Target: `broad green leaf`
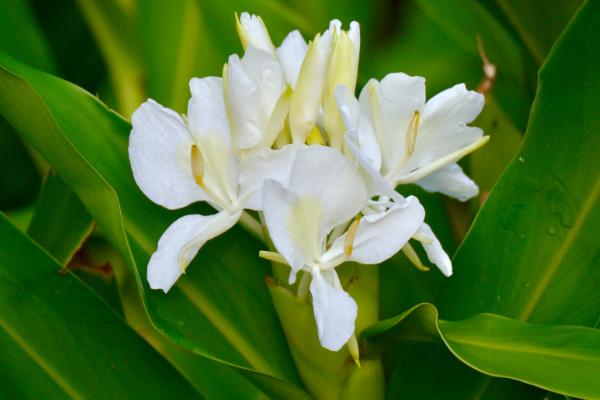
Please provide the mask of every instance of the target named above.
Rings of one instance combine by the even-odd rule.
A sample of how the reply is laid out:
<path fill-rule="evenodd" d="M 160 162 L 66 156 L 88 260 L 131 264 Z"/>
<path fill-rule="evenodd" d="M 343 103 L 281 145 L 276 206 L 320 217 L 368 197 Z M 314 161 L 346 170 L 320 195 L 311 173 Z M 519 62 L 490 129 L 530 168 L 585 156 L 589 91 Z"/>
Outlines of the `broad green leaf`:
<path fill-rule="evenodd" d="M 27 234 L 54 257 L 61 265 L 65 266 L 81 246 L 93 229 L 93 220 L 77 197 L 54 171 L 50 170 L 47 174 L 39 197 L 36 205 L 35 212 L 27 230 Z"/>
<path fill-rule="evenodd" d="M 181 348 L 155 330 L 147 316 L 135 280 L 135 276 L 124 261 L 112 247 L 99 237 L 90 237 L 79 251 L 78 256 L 70 261 L 69 269 L 86 284 L 120 313 L 124 313 L 128 323 L 187 379 L 198 392 L 209 398 L 260 398 L 261 393 L 230 367 L 197 355 Z M 40 244 L 56 259 L 64 265 L 70 260 L 73 251 L 80 248 L 81 244 L 88 236 L 92 221 L 90 216 L 74 193 L 54 171 L 50 171 L 45 181 L 29 231 L 30 236 Z"/>
<path fill-rule="evenodd" d="M 456 357 L 469 366 L 488 375 L 515 379 L 553 391 L 571 396 L 586 398 L 600 398 L 600 382 L 597 378 L 600 373 L 600 330 L 578 326 L 554 326 L 531 324 L 493 314 L 478 314 L 468 319 L 454 322 L 439 320 L 436 307 L 427 303 L 418 305 L 398 316 L 380 322 L 364 331 L 362 337 L 372 346 L 378 347 L 399 340 L 409 340 L 424 341 L 441 339 L 443 343 Z"/>
<path fill-rule="evenodd" d="M 600 181 L 598 170 L 593 168 L 600 143 L 597 121 L 600 56 L 594 49 L 594 39 L 599 33 L 599 1 L 589 1 L 580 11 L 555 46 L 540 73 L 540 81 L 523 146 L 487 199 L 472 228 L 454 259 L 455 275 L 443 284 L 441 294 L 436 303 L 444 319 L 464 319 L 481 312 L 492 312 L 525 321 L 548 324 L 574 324 L 592 326 L 597 325 L 600 300 L 595 282 L 600 279 L 598 229 Z M 472 373 L 459 378 L 471 398 L 482 397 L 494 384 L 488 377 Z M 451 369 L 452 365 L 440 362 L 429 366 L 421 375 L 440 375 L 442 384 L 430 388 L 429 397 L 442 396 L 445 382 L 441 372 Z M 409 360 L 417 359 L 420 354 L 414 353 Z"/>
<path fill-rule="evenodd" d="M 15 398 L 163 398 L 168 396 L 197 397 L 198 393 L 157 353 L 120 319 L 109 306 L 96 296 L 72 274 L 58 274 L 61 266 L 46 253 L 0 215 L 0 326 L 0 343 L 4 353 L 0 360 L 0 370 L 3 378 L 0 382 L 3 396 Z"/>
<path fill-rule="evenodd" d="M 267 393 L 285 393 L 289 396 L 304 397 L 304 392 L 287 382 L 299 382 L 263 278 L 269 267 L 257 258 L 258 244 L 250 237 L 237 228 L 209 244 L 201 251 L 183 279 L 168 295 L 149 289 L 145 277 L 146 264 L 162 232 L 180 213 L 170 212 L 150 203 L 137 188 L 133 180 L 126 151 L 130 125 L 105 107 L 92 96 L 71 84 L 21 65 L 3 56 L 0 60 L 0 86 L 4 95 L 0 101 L 0 111 L 49 162 L 76 193 L 98 224 L 136 272 L 146 308 L 155 327 L 178 344 L 199 354 L 235 367 Z"/>
<path fill-rule="evenodd" d="M 543 323 L 577 324 L 593 326 L 597 323 L 600 300 L 595 283 L 600 277 L 600 227 L 595 223 L 600 215 L 600 206 L 597 201 L 600 190 L 600 170 L 593 168 L 600 143 L 600 133 L 597 121 L 597 112 L 600 102 L 597 94 L 600 90 L 600 54 L 595 51 L 595 39 L 600 32 L 600 1 L 590 1 L 581 10 L 553 49 L 540 73 L 540 83 L 523 146 L 488 198 L 454 260 L 456 275 L 444 285 L 439 301 L 441 315 L 450 319 L 465 318 L 480 312 L 493 312 L 521 320 Z"/>

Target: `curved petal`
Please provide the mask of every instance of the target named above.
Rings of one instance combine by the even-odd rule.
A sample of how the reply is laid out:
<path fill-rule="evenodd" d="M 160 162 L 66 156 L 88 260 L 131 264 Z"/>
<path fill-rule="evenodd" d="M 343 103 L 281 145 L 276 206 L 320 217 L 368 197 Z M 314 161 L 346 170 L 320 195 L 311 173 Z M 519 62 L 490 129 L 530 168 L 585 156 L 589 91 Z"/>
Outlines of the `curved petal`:
<path fill-rule="evenodd" d="M 287 82 L 291 85 L 292 88 L 295 88 L 299 73 L 307 51 L 308 45 L 298 30 L 294 30 L 288 34 L 280 46 L 276 51 L 277 56 L 283 68 Z"/>
<path fill-rule="evenodd" d="M 249 76 L 243 67 L 241 61 L 237 55 L 231 55 L 225 70 L 226 82 L 225 86 L 226 92 L 226 98 L 234 145 L 238 149 L 246 149 L 254 146 L 260 142 L 262 135 L 262 128 L 265 123 L 265 116 L 263 107 L 261 101 L 261 94 L 256 82 Z"/>
<path fill-rule="evenodd" d="M 353 239 L 348 242 L 348 232 L 336 239 L 331 247 L 324 256 L 323 261 L 328 262 L 336 259 L 335 255 L 344 252 L 351 254 L 345 259 L 365 264 L 378 264 L 388 259 L 398 252 L 420 228 L 424 221 L 425 211 L 415 196 L 409 196 L 402 206 L 395 205 L 383 212 L 362 217 Z"/>
<path fill-rule="evenodd" d="M 323 347 L 332 351 L 339 351 L 350 338 L 354 332 L 357 313 L 357 305 L 350 295 L 343 290 L 335 270 L 330 270 L 321 272 L 317 266 L 312 269 L 312 281 L 310 286 L 310 290 L 313 300 L 313 308 L 320 342 Z"/>
<path fill-rule="evenodd" d="M 191 168 L 191 149 L 194 142 L 190 133 L 179 115 L 173 111 L 163 107 L 152 100 L 148 100 L 139 107 L 132 115 L 132 129 L 129 141 L 129 156 L 134 177 L 136 182 L 144 194 L 154 202 L 169 209 L 177 209 L 196 201 L 207 200 L 207 196 L 194 180 Z"/>
<path fill-rule="evenodd" d="M 203 245 L 209 240 L 223 233 L 232 227 L 238 220 L 241 214 L 240 212 L 233 214 L 223 211 L 210 216 L 196 215 L 189 215 L 179 218 L 164 232 L 159 241 L 157 250 L 151 257 L 148 266 L 147 277 L 151 289 L 162 289 L 165 293 L 169 291 Z"/>
<path fill-rule="evenodd" d="M 251 46 L 268 52 L 274 55 L 274 47 L 266 27 L 260 16 L 252 15 L 244 11 L 237 19 L 237 30 L 244 49 L 246 49 Z"/>
<path fill-rule="evenodd" d="M 241 60 L 241 64 L 248 77 L 254 82 L 260 94 L 260 102 L 265 116 L 270 116 L 276 104 L 286 87 L 286 82 L 282 66 L 273 54 L 250 46 Z"/>
<path fill-rule="evenodd" d="M 371 79 L 361 92 L 359 99 L 362 111 L 372 123 L 382 152 L 382 171 L 383 175 L 394 169 L 408 157 L 405 146 L 406 133 L 411 119 L 416 111 L 421 111 L 425 103 L 425 80 L 421 77 L 414 77 L 401 73 L 394 73 L 386 75 L 380 82 Z"/>
<path fill-rule="evenodd" d="M 360 105 L 348 87 L 342 85 L 338 85 L 335 90 L 335 96 L 337 105 L 345 125 L 346 131 L 357 131 L 350 140 L 357 145 L 356 148 L 367 161 L 374 170 L 379 171 L 381 167 L 381 151 L 370 120 L 366 118 L 361 117 Z"/>
<path fill-rule="evenodd" d="M 317 239 L 318 231 L 322 216 L 318 209 L 318 204 L 310 199 L 301 199 L 297 195 L 286 189 L 278 182 L 271 180 L 266 180 L 263 186 L 262 204 L 265 221 L 271 238 L 277 250 L 286 260 L 292 269 L 290 276 L 290 284 L 294 282 L 297 271 L 303 267 L 312 265 L 320 254 L 320 248 Z"/>
<path fill-rule="evenodd" d="M 287 188 L 301 198 L 314 199 L 322 218 L 318 237 L 319 243 L 322 243 L 327 233 L 336 226 L 347 221 L 355 216 L 366 204 L 367 196 L 366 188 L 360 175 L 351 161 L 339 152 L 329 147 L 314 145 L 298 152 L 290 174 L 290 181 Z"/>
<path fill-rule="evenodd" d="M 300 70 L 290 105 L 289 122 L 291 133 L 294 143 L 304 143 L 308 134 L 314 127 L 316 123 L 324 87 L 327 67 L 331 53 L 332 34 L 329 29 L 322 36 L 317 35 L 313 41 L 309 44 L 308 49 Z"/>
<path fill-rule="evenodd" d="M 217 134 L 222 135 L 225 140 L 230 142 L 231 136 L 224 100 L 223 82 L 222 78 L 216 77 L 208 77 L 204 78 L 192 78 L 189 83 L 191 94 L 191 98 L 188 103 L 188 112 L 187 119 L 189 128 L 197 142 L 203 136 L 209 134 Z"/>
<path fill-rule="evenodd" d="M 445 168 L 440 169 L 417 181 L 416 184 L 420 186 L 428 192 L 439 192 L 464 202 L 476 196 L 480 192 L 477 184 L 466 175 L 458 164 L 454 163 Z"/>
<path fill-rule="evenodd" d="M 387 196 L 399 201 L 399 195 L 390 184 L 384 178 L 377 169 L 375 169 L 369 158 L 361 151 L 358 136 L 358 131 L 354 130 L 346 132 L 345 139 L 346 145 L 347 145 L 360 167 L 360 172 L 367 189 L 369 198 L 379 195 Z"/>
<path fill-rule="evenodd" d="M 418 232 L 419 238 L 425 238 L 426 240 L 419 239 L 430 261 L 437 266 L 444 275 L 448 277 L 452 275 L 452 264 L 450 259 L 446 252 L 442 248 L 441 244 L 427 223 L 423 223 Z"/>
<path fill-rule="evenodd" d="M 405 172 L 409 172 L 422 167 L 454 152 L 474 144 L 482 139 L 483 132 L 480 128 L 467 126 L 471 122 L 478 116 L 482 109 L 484 102 L 484 96 L 474 91 L 467 90 L 464 84 L 459 84 L 436 95 L 427 102 L 423 110 L 413 155 L 407 164 Z"/>
<path fill-rule="evenodd" d="M 266 149 L 244 160 L 240 166 L 241 171 L 240 178 L 240 198 L 243 200 L 241 206 L 246 209 L 258 210 L 262 210 L 262 188 L 264 181 L 271 179 L 281 183 L 282 185 L 287 186 L 289 179 L 290 172 L 298 150 L 306 148 L 306 145 L 300 145 L 290 144 L 278 150 Z"/>

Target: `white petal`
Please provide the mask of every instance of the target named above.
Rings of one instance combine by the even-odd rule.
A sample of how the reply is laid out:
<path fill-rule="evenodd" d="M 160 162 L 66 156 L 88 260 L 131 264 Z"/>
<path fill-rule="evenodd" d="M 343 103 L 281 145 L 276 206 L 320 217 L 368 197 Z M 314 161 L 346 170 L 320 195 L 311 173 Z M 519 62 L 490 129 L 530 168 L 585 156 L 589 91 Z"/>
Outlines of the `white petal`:
<path fill-rule="evenodd" d="M 154 202 L 169 209 L 177 209 L 196 201 L 205 200 L 207 197 L 194 180 L 191 168 L 191 149 L 194 142 L 190 133 L 179 115 L 172 111 L 161 106 L 152 100 L 148 100 L 139 107 L 132 115 L 132 129 L 129 141 L 129 156 L 135 180 L 144 194 Z"/>
<path fill-rule="evenodd" d="M 292 88 L 295 88 L 299 73 L 307 51 L 308 46 L 304 39 L 298 30 L 294 30 L 288 34 L 276 52 L 284 70 L 285 76 Z"/>
<path fill-rule="evenodd" d="M 423 223 L 418 232 L 419 236 L 426 237 L 428 241 L 421 242 L 424 249 L 430 261 L 437 266 L 444 275 L 448 277 L 452 275 L 452 264 L 450 258 L 443 249 L 440 242 L 427 224 Z"/>
<path fill-rule="evenodd" d="M 251 47 L 246 52 L 241 61 L 242 66 L 248 76 L 256 85 L 260 94 L 260 103 L 264 111 L 265 116 L 270 116 L 275 106 L 286 86 L 286 82 L 282 66 L 275 56 L 265 51 Z"/>
<path fill-rule="evenodd" d="M 387 75 L 379 82 L 372 80 L 368 82 L 361 92 L 359 99 L 361 109 L 371 121 L 382 152 L 382 174 L 386 174 L 404 160 L 405 154 L 405 137 L 409 123 L 415 111 L 421 111 L 425 102 L 425 78 L 411 76 L 401 73 L 393 73 Z"/>
<path fill-rule="evenodd" d="M 262 105 L 261 94 L 256 82 L 255 83 L 245 70 L 238 56 L 233 54 L 229 59 L 226 68 L 226 96 L 228 108 L 228 115 L 231 122 L 232 135 L 235 148 L 240 149 L 246 149 L 254 146 L 260 142 L 262 135 L 262 127 L 266 124 L 264 110 Z"/>
<path fill-rule="evenodd" d="M 189 125 L 202 157 L 204 170 L 203 180 L 205 190 L 210 197 L 210 201 L 223 209 L 237 198 L 238 172 L 237 160 L 233 152 L 230 130 L 226 114 L 222 79 L 214 77 L 200 79 L 194 78 L 189 82 L 192 95 L 188 105 L 188 117 Z"/>
<path fill-rule="evenodd" d="M 268 52 L 274 55 L 274 48 L 265 24 L 259 16 L 251 15 L 244 11 L 240 16 L 237 25 L 238 33 L 242 42 L 244 49 L 246 49 L 251 46 Z"/>
<path fill-rule="evenodd" d="M 348 35 L 353 43 L 356 53 L 356 57 L 357 61 L 359 59 L 360 51 L 360 26 L 356 21 L 352 21 L 350 24 L 350 28 L 348 31 Z"/>
<path fill-rule="evenodd" d="M 312 281 L 310 286 L 310 290 L 313 300 L 313 308 L 320 342 L 323 347 L 332 351 L 338 351 L 350 338 L 354 332 L 357 313 L 357 307 L 356 303 L 349 294 L 344 291 L 341 286 L 335 270 L 331 270 L 320 272 L 317 266 L 312 271 Z"/>
<path fill-rule="evenodd" d="M 189 83 L 192 96 L 188 104 L 188 125 L 190 130 L 197 141 L 201 136 L 209 134 L 218 134 L 223 136 L 225 140 L 230 141 L 230 130 L 224 101 L 223 82 L 221 78 L 217 77 L 207 77 L 202 79 L 196 78 L 192 78 Z"/>
<path fill-rule="evenodd" d="M 395 205 L 383 212 L 362 217 L 352 243 L 352 251 L 348 260 L 366 264 L 378 264 L 388 259 L 398 252 L 420 228 L 424 221 L 425 211 L 415 196 L 409 196 L 403 205 Z M 327 263 L 335 255 L 344 251 L 348 233 L 338 237 L 323 259 Z"/>
<path fill-rule="evenodd" d="M 346 132 L 345 139 L 346 143 L 359 165 L 362 177 L 367 189 L 369 198 L 379 195 L 382 195 L 397 199 L 399 195 L 391 185 L 384 178 L 379 171 L 373 164 L 366 154 L 364 154 L 360 147 L 358 135 L 358 131 L 354 130 Z"/>
<path fill-rule="evenodd" d="M 416 183 L 428 192 L 439 192 L 462 201 L 466 201 L 478 195 L 479 189 L 475 182 L 466 175 L 458 164 L 454 163 L 445 168 L 440 169 L 417 181 Z"/>
<path fill-rule="evenodd" d="M 147 279 L 152 289 L 162 289 L 165 293 L 169 291 L 203 245 L 209 240 L 223 233 L 232 227 L 238 220 L 241 213 L 230 214 L 226 210 L 209 216 L 195 215 L 189 215 L 179 218 L 164 232 L 159 241 L 157 250 L 150 259 L 147 272 Z"/>
<path fill-rule="evenodd" d="M 459 84 L 438 94 L 429 100 L 424 107 L 420 122 L 414 153 L 406 167 L 409 172 L 425 166 L 443 157 L 472 145 L 482 139 L 483 132 L 480 128 L 466 126 L 478 116 L 482 109 L 484 102 L 483 94 L 467 90 L 464 84 Z M 457 160 L 453 159 L 446 165 Z"/>
<path fill-rule="evenodd" d="M 319 233 L 319 244 L 323 241 L 326 234 L 336 226 L 354 217 L 365 205 L 367 198 L 367 191 L 360 175 L 352 162 L 337 151 L 328 147 L 314 145 L 298 152 L 290 176 L 288 188 L 302 199 L 307 198 L 316 200 L 314 212 L 322 214 L 322 221 Z"/>
<path fill-rule="evenodd" d="M 309 44 L 307 52 L 299 73 L 294 93 L 291 101 L 289 119 L 290 129 L 294 143 L 304 143 L 308 134 L 315 126 L 323 92 L 328 63 L 330 57 L 332 36 L 331 32 L 328 30 L 321 36 L 317 35 L 313 41 Z"/>
<path fill-rule="evenodd" d="M 246 159 L 241 163 L 240 188 L 240 196 L 243 200 L 242 207 L 247 209 L 262 210 L 262 188 L 264 181 L 270 179 L 281 183 L 282 185 L 287 186 L 290 173 L 297 151 L 307 147 L 304 145 L 300 145 L 290 144 L 278 150 L 266 149 Z"/>
<path fill-rule="evenodd" d="M 335 90 L 336 102 L 345 125 L 347 131 L 356 130 L 355 136 L 356 140 L 354 140 L 360 153 L 368 162 L 374 170 L 379 171 L 381 166 L 381 151 L 374 131 L 369 118 L 361 118 L 360 105 L 348 87 L 342 85 L 338 85 Z"/>
<path fill-rule="evenodd" d="M 322 216 L 319 212 L 314 210 L 315 206 L 310 200 L 300 199 L 297 195 L 286 189 L 278 182 L 271 180 L 266 180 L 263 187 L 262 205 L 266 224 L 271 238 L 277 250 L 287 261 L 293 270 L 290 276 L 290 283 L 294 282 L 296 272 L 304 266 L 311 265 L 313 260 L 317 259 L 320 254 L 320 249 L 317 241 L 318 231 Z"/>

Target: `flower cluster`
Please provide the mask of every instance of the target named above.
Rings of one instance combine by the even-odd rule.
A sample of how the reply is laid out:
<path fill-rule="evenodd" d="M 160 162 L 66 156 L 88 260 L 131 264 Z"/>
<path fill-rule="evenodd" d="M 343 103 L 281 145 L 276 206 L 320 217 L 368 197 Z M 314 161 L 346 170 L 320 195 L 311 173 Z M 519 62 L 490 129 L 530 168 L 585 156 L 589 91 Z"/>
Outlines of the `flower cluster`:
<path fill-rule="evenodd" d="M 236 24 L 245 51 L 243 57 L 231 55 L 221 77 L 192 78 L 187 116 L 180 115 L 148 99 L 133 113 L 129 152 L 134 178 L 147 197 L 165 208 L 176 209 L 203 200 L 219 211 L 212 215 L 189 215 L 179 218 L 164 232 L 148 264 L 147 277 L 150 287 L 168 292 L 201 248 L 209 240 L 227 231 L 252 210 L 259 214 L 275 248 L 260 252 L 261 256 L 290 266 L 289 283 L 293 283 L 299 270 L 311 277 L 310 290 L 320 342 L 324 348 L 336 351 L 352 338 L 358 305 L 342 288 L 335 268 L 347 261 L 368 264 L 379 264 L 401 250 L 420 264 L 408 242 L 412 238 L 421 243 L 430 261 L 448 277 L 452 272 L 451 262 L 425 220 L 425 211 L 415 196 L 403 197 L 396 189 L 401 184 L 414 183 L 431 192 L 440 192 L 463 201 L 476 195 L 479 187 L 458 167 L 457 160 L 482 145 L 488 139 L 479 128 L 468 126 L 482 110 L 483 96 L 459 84 L 425 101 L 425 79 L 392 72 L 380 81 L 370 80 L 355 98 L 360 44 L 359 25 L 354 21 L 346 32 L 334 19 L 327 30 L 307 44 L 298 31 L 293 31 L 275 48 L 261 18 L 243 12 Z"/>

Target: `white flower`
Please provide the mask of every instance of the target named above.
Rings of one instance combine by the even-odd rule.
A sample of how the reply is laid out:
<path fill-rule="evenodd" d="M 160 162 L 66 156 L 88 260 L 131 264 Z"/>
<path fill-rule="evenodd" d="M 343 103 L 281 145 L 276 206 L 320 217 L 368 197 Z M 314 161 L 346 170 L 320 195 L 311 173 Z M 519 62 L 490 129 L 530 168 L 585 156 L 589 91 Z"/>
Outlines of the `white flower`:
<path fill-rule="evenodd" d="M 267 149 L 256 158 L 252 158 L 240 163 L 233 150 L 229 123 L 226 114 L 223 95 L 222 79 L 214 77 L 190 80 L 192 97 L 189 103 L 187 121 L 173 111 L 163 107 L 152 100 L 143 103 L 132 115 L 132 130 L 129 143 L 129 156 L 135 180 L 144 194 L 154 202 L 169 209 L 177 209 L 198 201 L 208 202 L 220 212 L 211 216 L 189 215 L 179 218 L 165 232 L 159 241 L 157 251 L 152 255 L 148 267 L 147 276 L 150 286 L 167 292 L 185 270 L 200 248 L 209 240 L 221 234 L 237 223 L 244 208 L 259 209 L 261 204 L 255 200 L 265 177 L 272 176 L 276 177 L 286 171 L 286 159 L 282 154 L 295 151 L 294 147 L 277 152 Z"/>
<path fill-rule="evenodd" d="M 358 101 L 347 87 L 341 86 L 336 87 L 336 99 L 347 129 L 346 144 L 359 164 L 371 196 L 381 195 L 389 197 L 400 203 L 405 201 L 394 189 L 398 184 L 415 183 L 429 191 L 437 191 L 465 201 L 479 193 L 476 184 L 466 176 L 455 161 L 484 144 L 488 140 L 480 128 L 467 126 L 481 111 L 484 99 L 481 94 L 468 90 L 461 84 L 442 92 L 425 103 L 425 83 L 423 78 L 410 76 L 400 73 L 388 74 L 380 83 L 371 79 L 363 89 Z M 415 237 L 422 243 L 430 260 L 447 276 L 452 274 L 451 261 L 428 225 L 424 224 Z"/>
<path fill-rule="evenodd" d="M 480 128 L 468 126 L 481 112 L 484 101 L 483 95 L 466 89 L 463 83 L 441 92 L 425 103 L 425 80 L 420 77 L 412 77 L 402 73 L 388 74 L 381 82 L 371 79 L 360 93 L 359 107 L 347 88 L 339 87 L 337 95 L 338 104 L 346 114 L 347 128 L 353 132 L 348 138 L 356 144 L 356 149 L 368 163 L 372 170 L 378 171 L 393 188 L 400 184 L 416 183 L 428 191 L 437 191 L 464 201 L 476 195 L 478 191 L 476 184 L 466 176 L 456 163 L 459 159 L 483 145 L 489 139 Z"/>
<path fill-rule="evenodd" d="M 320 146 L 309 146 L 288 155 L 294 158 L 287 179 L 267 180 L 264 184 L 262 201 L 265 221 L 273 242 L 280 255 L 262 251 L 263 257 L 285 262 L 291 267 L 290 283 L 294 282 L 297 271 L 302 270 L 313 275 L 310 287 L 320 343 L 328 350 L 338 351 L 353 335 L 357 309 L 356 303 L 343 289 L 334 268 L 346 261 L 354 261 L 365 264 L 377 264 L 392 256 L 417 232 L 424 219 L 424 210 L 415 198 L 411 197 L 401 206 L 395 205 L 381 213 L 365 216 L 350 223 L 367 202 L 367 191 L 361 178 L 351 161 L 332 148 Z M 336 237 L 332 237 L 332 231 L 336 232 L 340 226 L 344 227 L 349 225 L 346 232 Z"/>

